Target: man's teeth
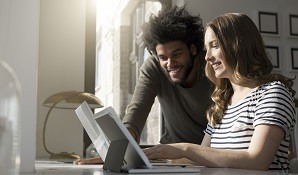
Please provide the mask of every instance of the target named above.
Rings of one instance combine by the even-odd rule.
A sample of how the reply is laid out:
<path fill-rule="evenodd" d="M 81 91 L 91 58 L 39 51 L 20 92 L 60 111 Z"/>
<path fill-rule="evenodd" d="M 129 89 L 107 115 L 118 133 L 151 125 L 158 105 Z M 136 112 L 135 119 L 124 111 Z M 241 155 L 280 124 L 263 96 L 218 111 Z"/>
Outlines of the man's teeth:
<path fill-rule="evenodd" d="M 169 70 L 170 73 L 176 73 L 180 70 L 182 69 L 180 68 L 176 69 Z"/>

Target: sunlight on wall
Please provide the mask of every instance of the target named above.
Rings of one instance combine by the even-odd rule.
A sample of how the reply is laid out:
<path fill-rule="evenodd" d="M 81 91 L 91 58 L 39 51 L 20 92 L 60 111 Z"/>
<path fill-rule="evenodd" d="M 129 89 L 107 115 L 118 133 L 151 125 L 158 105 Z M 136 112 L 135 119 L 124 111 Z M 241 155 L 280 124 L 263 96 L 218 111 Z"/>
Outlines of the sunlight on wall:
<path fill-rule="evenodd" d="M 128 0 L 120 0 L 122 1 L 116 0 L 108 0 L 110 1 L 104 0 L 96 0 L 97 10 L 97 27 L 96 25 L 97 30 L 95 31 L 98 31 L 100 27 L 101 26 L 105 25 L 106 26 L 110 26 L 117 16 L 121 12 L 123 7 L 130 1 Z"/>

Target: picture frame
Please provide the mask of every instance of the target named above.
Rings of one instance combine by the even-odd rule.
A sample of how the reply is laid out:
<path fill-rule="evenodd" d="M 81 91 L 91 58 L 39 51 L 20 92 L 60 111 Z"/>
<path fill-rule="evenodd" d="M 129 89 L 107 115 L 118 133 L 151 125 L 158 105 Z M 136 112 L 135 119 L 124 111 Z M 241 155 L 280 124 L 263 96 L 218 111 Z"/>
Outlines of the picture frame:
<path fill-rule="evenodd" d="M 279 54 L 280 56 L 279 46 L 266 45 L 265 48 L 268 56 L 272 64 L 274 69 L 279 69 L 280 67 Z"/>
<path fill-rule="evenodd" d="M 289 14 L 289 35 L 292 36 L 298 37 L 298 15 L 296 14 Z"/>
<path fill-rule="evenodd" d="M 291 50 L 291 57 L 292 69 L 294 70 L 298 70 L 298 47 L 292 47 Z"/>
<path fill-rule="evenodd" d="M 260 11 L 258 13 L 258 20 L 259 30 L 261 34 L 279 35 L 279 26 L 278 13 L 274 12 L 270 12 Z"/>

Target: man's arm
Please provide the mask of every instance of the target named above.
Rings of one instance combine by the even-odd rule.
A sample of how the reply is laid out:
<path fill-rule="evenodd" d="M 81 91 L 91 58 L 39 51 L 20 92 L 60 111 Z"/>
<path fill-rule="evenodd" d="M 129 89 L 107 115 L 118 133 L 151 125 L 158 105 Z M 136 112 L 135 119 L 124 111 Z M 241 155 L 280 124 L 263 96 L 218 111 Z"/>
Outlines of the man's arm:
<path fill-rule="evenodd" d="M 140 70 L 140 74 L 136 85 L 131 103 L 127 106 L 126 111 L 125 118 L 124 116 L 123 122 L 137 142 L 139 143 L 141 133 L 146 122 L 147 118 L 158 92 L 160 85 L 160 78 L 162 73 L 157 62 L 151 58 L 148 58 L 142 66 Z"/>

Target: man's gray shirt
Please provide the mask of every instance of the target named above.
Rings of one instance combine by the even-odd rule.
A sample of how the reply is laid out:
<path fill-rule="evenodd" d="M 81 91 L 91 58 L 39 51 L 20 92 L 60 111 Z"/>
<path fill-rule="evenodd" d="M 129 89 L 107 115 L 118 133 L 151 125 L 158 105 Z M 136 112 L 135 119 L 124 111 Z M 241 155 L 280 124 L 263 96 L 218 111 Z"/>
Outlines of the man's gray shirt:
<path fill-rule="evenodd" d="M 157 95 L 161 106 L 164 125 L 164 131 L 161 137 L 160 143 L 168 143 L 187 142 L 200 144 L 204 136 L 204 130 L 207 124 L 206 111 L 210 104 L 211 99 L 210 98 L 212 89 L 211 85 L 204 72 L 205 61 L 201 56 L 199 63 L 198 75 L 196 85 L 190 88 L 184 88 L 179 85 L 174 85 L 169 79 L 163 71 L 157 59 L 153 57 L 149 57 L 142 66 L 140 70 L 140 75 L 137 82 L 131 103 L 127 106 L 126 113 L 123 122 L 128 128 L 133 129 L 139 138 L 142 131 L 155 98 Z"/>

